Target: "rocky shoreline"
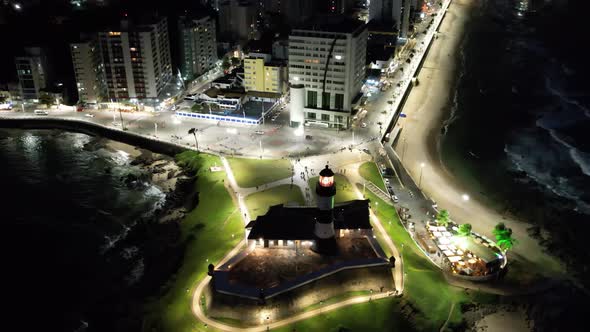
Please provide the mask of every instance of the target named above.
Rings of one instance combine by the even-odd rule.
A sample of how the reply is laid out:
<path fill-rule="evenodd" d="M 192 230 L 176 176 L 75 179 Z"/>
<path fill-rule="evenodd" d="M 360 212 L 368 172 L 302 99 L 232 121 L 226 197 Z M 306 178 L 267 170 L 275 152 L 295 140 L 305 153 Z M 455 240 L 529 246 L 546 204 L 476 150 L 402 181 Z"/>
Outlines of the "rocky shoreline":
<path fill-rule="evenodd" d="M 124 143 L 102 138 L 86 145 L 84 149 L 93 150 L 104 149 L 110 152 L 117 153 L 122 153 L 128 157 L 129 165 L 139 168 L 140 172 L 131 172 L 125 175 L 122 179 L 126 185 L 132 186 L 142 182 L 148 182 L 159 188 L 166 196 L 164 204 L 154 211 L 154 218 L 158 223 L 173 222 L 180 222 L 184 217 L 188 210 L 184 207 L 184 201 L 186 188 L 181 183 L 191 183 L 191 177 L 187 175 L 181 167 L 177 165 L 173 157 L 167 155 L 156 153 Z"/>

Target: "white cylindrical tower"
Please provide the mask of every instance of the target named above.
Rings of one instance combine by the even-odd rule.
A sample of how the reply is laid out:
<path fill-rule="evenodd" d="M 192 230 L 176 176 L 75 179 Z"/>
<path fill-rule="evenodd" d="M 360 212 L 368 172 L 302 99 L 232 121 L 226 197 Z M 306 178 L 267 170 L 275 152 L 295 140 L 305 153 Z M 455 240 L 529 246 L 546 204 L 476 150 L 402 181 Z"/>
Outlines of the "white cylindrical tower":
<path fill-rule="evenodd" d="M 334 201 L 336 190 L 333 171 L 327 166 L 319 173 L 319 179 L 316 185 L 316 193 L 318 205 L 318 213 L 315 224 L 314 233 L 316 240 L 314 251 L 325 254 L 334 254 L 336 250 L 334 223 L 333 213 Z"/>
<path fill-rule="evenodd" d="M 305 93 L 305 89 L 303 84 L 292 84 L 290 87 L 290 126 L 295 128 L 304 125 L 304 111 Z"/>

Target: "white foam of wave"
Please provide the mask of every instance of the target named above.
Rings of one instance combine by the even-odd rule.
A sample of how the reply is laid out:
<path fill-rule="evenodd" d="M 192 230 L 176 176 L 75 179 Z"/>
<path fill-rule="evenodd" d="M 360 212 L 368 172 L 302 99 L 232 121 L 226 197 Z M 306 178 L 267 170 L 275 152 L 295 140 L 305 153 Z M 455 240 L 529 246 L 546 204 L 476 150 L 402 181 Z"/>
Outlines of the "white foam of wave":
<path fill-rule="evenodd" d="M 542 119 L 538 119 L 536 123 L 538 127 L 542 128 L 548 131 L 553 140 L 557 142 L 568 149 L 568 153 L 571 159 L 580 169 L 585 176 L 590 176 L 590 154 L 581 151 L 574 146 L 569 143 L 561 138 L 557 132 L 553 129 L 549 128 L 543 124 Z"/>
<path fill-rule="evenodd" d="M 573 161 L 579 166 L 581 170 L 585 175 L 590 176 L 590 154 L 588 153 L 582 152 L 577 149 L 570 149 L 569 153 Z"/>
<path fill-rule="evenodd" d="M 551 85 L 551 80 L 546 75 L 545 80 L 545 85 L 548 91 L 559 98 L 564 102 L 575 106 L 581 110 L 582 110 L 585 116 L 589 118 L 590 118 L 590 109 L 581 104 L 576 100 L 567 97 L 566 94 L 558 90 Z"/>
<path fill-rule="evenodd" d="M 110 236 L 108 235 L 104 235 L 105 240 L 105 244 L 101 247 L 101 253 L 103 253 L 110 249 L 111 249 L 120 241 L 124 239 L 125 239 L 129 232 L 136 223 L 135 221 L 132 225 L 128 226 L 123 226 L 122 231 L 118 234 Z"/>
<path fill-rule="evenodd" d="M 560 159 L 545 149 L 541 150 L 537 144 L 524 140 L 512 146 L 505 145 L 504 151 L 515 170 L 525 172 L 526 176 L 544 187 L 555 195 L 574 201 L 578 206 L 577 210 L 586 214 L 590 214 L 590 204 L 580 199 L 582 192 L 570 183 L 570 179 L 560 176 L 553 176 L 551 170 L 552 166 Z M 533 151 L 539 151 L 536 155 Z"/>
<path fill-rule="evenodd" d="M 152 209 L 144 213 L 144 217 L 148 217 L 152 215 L 156 210 L 164 206 L 164 205 L 166 201 L 166 194 L 158 187 L 154 185 L 150 184 L 146 191 L 144 192 L 144 196 L 148 197 L 153 198 L 155 199 L 155 203 L 153 204 Z"/>
<path fill-rule="evenodd" d="M 132 285 L 139 281 L 144 274 L 145 268 L 145 266 L 143 258 L 140 258 L 134 266 L 129 275 L 125 277 L 125 279 L 128 285 Z"/>

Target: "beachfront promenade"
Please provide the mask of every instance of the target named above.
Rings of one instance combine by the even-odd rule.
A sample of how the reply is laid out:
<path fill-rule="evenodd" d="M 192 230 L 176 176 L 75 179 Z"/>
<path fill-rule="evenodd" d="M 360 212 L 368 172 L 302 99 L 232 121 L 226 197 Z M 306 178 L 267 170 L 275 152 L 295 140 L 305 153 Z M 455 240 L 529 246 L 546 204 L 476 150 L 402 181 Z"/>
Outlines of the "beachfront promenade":
<path fill-rule="evenodd" d="M 408 116 L 398 120 L 403 129 L 395 147 L 398 156 L 403 155 L 403 165 L 414 180 L 418 180 L 422 171 L 421 190 L 429 197 L 438 203 L 439 208 L 447 209 L 455 222 L 472 224 L 474 231 L 492 238 L 491 232 L 497 223 L 503 222 L 514 231 L 513 235 L 520 242 L 514 247 L 511 257 L 521 256 L 538 266 L 545 266 L 549 272 L 561 272 L 561 266 L 555 258 L 545 253 L 537 241 L 528 235 L 526 230 L 530 225 L 501 214 L 485 204 L 485 200 L 478 192 L 474 192 L 464 185 L 450 172 L 445 168 L 440 155 L 441 128 L 449 116 L 446 106 L 452 101 L 457 72 L 457 58 L 469 19 L 475 2 L 471 0 L 453 0 L 453 5 L 448 9 L 446 16 L 439 29 L 438 38 L 434 41 L 418 74 L 419 85 L 413 88 L 406 101 L 402 111 Z M 468 195 L 470 200 L 464 200 L 462 195 Z M 426 163 L 422 170 L 420 163 Z"/>

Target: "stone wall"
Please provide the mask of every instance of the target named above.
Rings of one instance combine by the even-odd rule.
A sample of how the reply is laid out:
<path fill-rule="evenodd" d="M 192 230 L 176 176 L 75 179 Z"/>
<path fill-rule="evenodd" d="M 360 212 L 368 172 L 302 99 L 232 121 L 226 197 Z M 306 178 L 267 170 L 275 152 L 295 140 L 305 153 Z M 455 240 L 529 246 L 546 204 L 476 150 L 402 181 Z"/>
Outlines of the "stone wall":
<path fill-rule="evenodd" d="M 356 269 L 345 270 L 302 286 L 298 288 L 269 299 L 263 304 L 258 301 L 218 293 L 212 290 L 212 285 L 210 281 L 206 295 L 207 313 L 210 318 L 229 318 L 238 320 L 248 325 L 257 325 L 271 322 L 298 314 L 311 305 L 317 304 L 321 301 L 325 301 L 340 294 L 355 291 L 368 291 L 373 290 L 374 293 L 393 291 L 394 287 L 391 268 L 387 266 L 380 266 Z"/>

